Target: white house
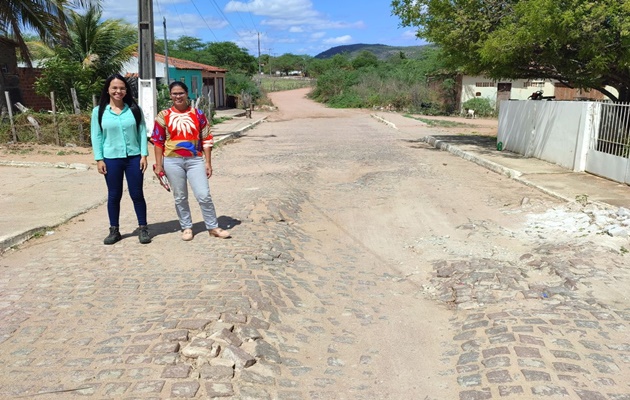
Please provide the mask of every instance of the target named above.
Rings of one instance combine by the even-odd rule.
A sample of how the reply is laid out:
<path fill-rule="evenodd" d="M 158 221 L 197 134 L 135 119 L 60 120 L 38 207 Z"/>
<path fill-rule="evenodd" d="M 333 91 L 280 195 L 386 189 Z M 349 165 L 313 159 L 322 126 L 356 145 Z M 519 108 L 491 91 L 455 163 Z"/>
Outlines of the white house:
<path fill-rule="evenodd" d="M 609 99 L 597 90 L 585 91 L 578 89 L 569 88 L 557 81 L 545 79 L 536 80 L 520 79 L 512 80 L 508 79 L 502 80 L 495 80 L 480 76 L 471 76 L 463 75 L 461 79 L 460 108 L 463 108 L 463 104 L 467 101 L 474 98 L 486 98 L 497 108 L 501 101 L 506 100 L 525 100 L 535 92 L 542 90 L 544 96 L 554 96 L 556 100 L 605 100 Z M 607 87 L 612 93 L 617 94 L 615 89 Z"/>

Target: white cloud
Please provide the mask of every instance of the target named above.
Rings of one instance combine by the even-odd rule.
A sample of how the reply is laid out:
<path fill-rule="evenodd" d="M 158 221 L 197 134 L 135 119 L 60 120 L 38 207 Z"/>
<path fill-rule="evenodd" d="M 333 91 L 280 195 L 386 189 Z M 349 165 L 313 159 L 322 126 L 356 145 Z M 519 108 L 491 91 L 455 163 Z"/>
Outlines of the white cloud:
<path fill-rule="evenodd" d="M 310 35 L 311 38 L 316 40 L 325 37 L 326 33 L 324 32 L 317 32 Z"/>
<path fill-rule="evenodd" d="M 330 45 L 337 45 L 350 43 L 353 39 L 350 35 L 345 35 L 339 37 L 326 39 L 322 42 L 325 44 Z"/>
<path fill-rule="evenodd" d="M 403 38 L 406 39 L 415 39 L 417 38 L 416 33 L 418 31 L 410 30 L 405 30 L 402 35 Z"/>
<path fill-rule="evenodd" d="M 253 0 L 248 2 L 234 1 L 229 1 L 225 6 L 225 12 L 249 12 L 257 15 L 275 18 L 286 18 L 298 15 L 304 18 L 312 18 L 320 15 L 313 7 L 312 2 L 308 0 Z"/>
<path fill-rule="evenodd" d="M 290 28 L 289 27 L 289 32 L 294 33 L 300 33 L 305 31 L 300 27 L 295 26 Z"/>

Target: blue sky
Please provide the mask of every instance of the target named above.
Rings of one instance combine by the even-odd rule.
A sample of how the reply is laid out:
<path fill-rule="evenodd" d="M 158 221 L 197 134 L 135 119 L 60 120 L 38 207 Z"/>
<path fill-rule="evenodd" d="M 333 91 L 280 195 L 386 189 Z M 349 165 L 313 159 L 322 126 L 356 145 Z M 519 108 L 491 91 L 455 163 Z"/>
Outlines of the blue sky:
<path fill-rule="evenodd" d="M 251 55 L 258 56 L 258 42 L 260 37 L 260 53 L 278 56 L 287 53 L 314 56 L 334 46 L 362 43 L 398 46 L 411 46 L 424 44 L 416 36 L 413 28 L 399 28 L 399 18 L 391 15 L 391 2 L 387 0 L 312 0 L 153 0 L 155 34 L 160 40 L 164 37 L 163 20 L 165 16 L 168 39 L 174 39 L 184 35 L 199 38 L 202 42 L 231 41 L 248 50 Z M 103 0 L 103 17 L 123 19 L 135 25 L 137 21 L 137 0 Z"/>

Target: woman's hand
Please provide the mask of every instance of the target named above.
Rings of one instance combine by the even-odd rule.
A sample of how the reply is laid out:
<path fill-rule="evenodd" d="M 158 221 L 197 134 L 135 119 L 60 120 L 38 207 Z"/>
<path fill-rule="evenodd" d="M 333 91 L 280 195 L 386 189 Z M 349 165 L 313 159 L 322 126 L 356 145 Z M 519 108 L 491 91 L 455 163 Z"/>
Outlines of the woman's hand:
<path fill-rule="evenodd" d="M 212 176 L 212 172 L 213 172 L 211 164 L 207 163 L 206 164 L 206 172 L 207 178 L 210 178 Z"/>
<path fill-rule="evenodd" d="M 107 170 L 105 162 L 102 160 L 98 160 L 97 163 L 97 171 L 101 174 L 105 175 L 107 172 Z"/>
<path fill-rule="evenodd" d="M 154 165 L 153 171 L 158 178 L 160 177 L 160 176 L 163 172 L 163 166 L 160 164 L 158 163 Z"/>
<path fill-rule="evenodd" d="M 140 164 L 140 168 L 143 174 L 146 170 L 148 165 L 147 158 L 146 156 L 141 156 Z"/>

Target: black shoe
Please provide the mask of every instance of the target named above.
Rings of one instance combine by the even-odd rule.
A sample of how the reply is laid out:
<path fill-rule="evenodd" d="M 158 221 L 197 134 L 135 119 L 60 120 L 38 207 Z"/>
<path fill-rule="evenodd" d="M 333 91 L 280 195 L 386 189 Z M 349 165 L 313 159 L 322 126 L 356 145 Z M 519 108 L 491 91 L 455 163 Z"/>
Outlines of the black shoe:
<path fill-rule="evenodd" d="M 145 225 L 143 225 L 139 227 L 139 242 L 142 244 L 146 244 L 151 243 L 151 238 L 149 235 L 148 227 Z"/>
<path fill-rule="evenodd" d="M 106 245 L 110 245 L 114 244 L 122 239 L 122 237 L 119 231 L 118 227 L 113 226 L 109 228 L 109 234 L 104 240 L 104 244 Z"/>

